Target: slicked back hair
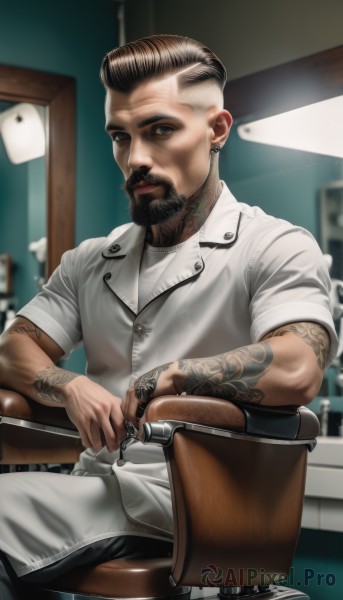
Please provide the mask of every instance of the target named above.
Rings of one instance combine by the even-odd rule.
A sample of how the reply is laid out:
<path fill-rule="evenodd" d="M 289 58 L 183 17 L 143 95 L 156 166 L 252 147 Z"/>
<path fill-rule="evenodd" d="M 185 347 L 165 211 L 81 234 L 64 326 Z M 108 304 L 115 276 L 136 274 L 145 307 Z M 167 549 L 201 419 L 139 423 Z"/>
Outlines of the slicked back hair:
<path fill-rule="evenodd" d="M 206 81 L 214 81 L 222 91 L 226 82 L 226 71 L 224 66 L 215 54 L 202 43 L 187 37 L 163 34 L 142 38 L 114 49 L 105 55 L 102 64 L 100 74 L 101 80 L 106 89 L 127 93 L 131 91 L 142 82 L 181 72 L 177 83 L 182 87 Z"/>

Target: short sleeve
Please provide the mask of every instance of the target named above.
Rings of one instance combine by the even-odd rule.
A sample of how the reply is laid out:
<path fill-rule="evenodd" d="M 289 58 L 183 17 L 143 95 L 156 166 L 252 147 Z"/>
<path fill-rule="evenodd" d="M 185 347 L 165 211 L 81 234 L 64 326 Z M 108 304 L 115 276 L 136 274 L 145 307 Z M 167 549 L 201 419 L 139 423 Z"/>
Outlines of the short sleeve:
<path fill-rule="evenodd" d="M 43 286 L 42 291 L 20 310 L 17 314 L 30 320 L 54 340 L 62 349 L 66 356 L 82 342 L 82 330 L 79 311 L 78 296 L 78 277 L 82 270 L 81 261 L 81 253 L 80 248 L 68 251 L 63 256 L 60 264 L 51 276 L 47 284 Z"/>
<path fill-rule="evenodd" d="M 324 326 L 330 335 L 331 341 L 330 362 L 335 358 L 337 350 L 337 338 L 331 313 L 330 302 L 330 278 L 324 258 L 318 245 L 310 233 L 303 229 L 289 225 L 283 221 L 274 223 L 273 231 L 269 231 L 260 242 L 249 265 L 249 277 L 251 300 L 251 317 L 252 321 L 251 332 L 252 339 L 255 343 L 271 330 L 284 324 L 301 321 L 316 322 Z"/>

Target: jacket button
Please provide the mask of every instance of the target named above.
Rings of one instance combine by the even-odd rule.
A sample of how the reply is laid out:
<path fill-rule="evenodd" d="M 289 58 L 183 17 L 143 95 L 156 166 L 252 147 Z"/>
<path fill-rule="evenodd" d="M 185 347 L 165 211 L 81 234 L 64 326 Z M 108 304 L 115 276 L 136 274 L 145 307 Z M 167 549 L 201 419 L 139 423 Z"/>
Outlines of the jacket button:
<path fill-rule="evenodd" d="M 117 253 L 121 248 L 122 247 L 118 244 L 115 244 L 110 247 L 109 247 L 108 251 L 111 253 Z"/>
<path fill-rule="evenodd" d="M 142 325 L 136 324 L 134 328 L 134 332 L 138 335 L 142 335 L 144 332 L 144 327 Z"/>
<path fill-rule="evenodd" d="M 195 263 L 194 266 L 195 270 L 197 271 L 201 270 L 202 266 L 202 263 L 199 261 Z"/>
<path fill-rule="evenodd" d="M 224 237 L 225 240 L 230 240 L 234 237 L 234 233 L 230 232 L 226 232 L 223 237 Z"/>
<path fill-rule="evenodd" d="M 110 279 L 111 279 L 111 272 L 110 274 L 109 272 L 105 274 L 104 277 L 104 281 L 106 281 Z"/>

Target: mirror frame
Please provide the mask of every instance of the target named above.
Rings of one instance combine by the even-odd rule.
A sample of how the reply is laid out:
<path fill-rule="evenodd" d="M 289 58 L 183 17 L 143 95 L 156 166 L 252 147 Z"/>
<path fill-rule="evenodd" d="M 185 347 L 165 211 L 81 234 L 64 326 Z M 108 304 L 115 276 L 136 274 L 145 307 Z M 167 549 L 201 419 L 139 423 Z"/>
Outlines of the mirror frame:
<path fill-rule="evenodd" d="M 48 241 L 47 250 L 46 276 L 49 276 L 59 263 L 64 251 L 74 246 L 75 210 L 75 156 L 76 152 L 75 129 L 75 79 L 71 77 L 25 68 L 4 65 L 0 65 L 0 99 L 17 102 L 30 102 L 48 107 L 47 147 L 46 152 L 47 212 L 47 237 Z"/>
<path fill-rule="evenodd" d="M 225 107 L 232 113 L 233 118 L 249 118 L 266 117 L 343 94 L 343 44 L 336 47 L 302 58 L 257 72 L 228 82 L 225 89 L 224 96 Z"/>

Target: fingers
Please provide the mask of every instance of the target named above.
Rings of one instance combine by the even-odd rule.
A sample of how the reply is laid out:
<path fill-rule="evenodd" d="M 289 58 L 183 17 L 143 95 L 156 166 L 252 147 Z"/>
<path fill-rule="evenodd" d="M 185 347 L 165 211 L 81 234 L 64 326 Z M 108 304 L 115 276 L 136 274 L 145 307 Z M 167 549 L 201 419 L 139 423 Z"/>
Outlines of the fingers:
<path fill-rule="evenodd" d="M 92 447 L 92 443 L 90 438 L 87 434 L 86 431 L 77 424 L 75 422 L 75 424 L 77 427 L 80 434 L 81 442 L 84 447 L 84 448 L 88 448 Z"/>
<path fill-rule="evenodd" d="M 123 415 L 121 409 L 121 403 L 119 398 L 112 397 L 106 405 L 98 406 L 93 406 L 91 411 L 83 413 L 77 415 L 77 419 L 73 414 L 73 421 L 79 430 L 83 446 L 87 448 L 93 448 L 97 453 L 106 446 L 107 450 L 111 452 L 115 451 L 119 446 L 119 442 L 126 434 Z"/>
<path fill-rule="evenodd" d="M 89 422 L 89 431 L 88 435 L 85 431 L 82 432 L 81 437 L 82 444 L 86 447 L 93 448 L 96 452 L 100 452 L 105 446 L 110 453 L 118 449 L 120 440 L 125 436 L 125 426 L 121 426 L 117 427 L 113 424 L 111 419 L 103 420 L 100 424 L 94 421 Z"/>
<path fill-rule="evenodd" d="M 102 434 L 102 430 L 99 427 L 97 423 L 93 422 L 91 422 L 89 427 L 90 433 L 89 437 L 90 439 L 90 447 L 91 447 L 97 452 L 98 452 L 106 445 L 107 445 L 105 436 Z"/>
<path fill-rule="evenodd" d="M 112 410 L 110 415 L 103 418 L 98 422 L 91 422 L 90 427 L 90 436 L 91 446 L 98 452 L 105 446 L 110 453 L 118 449 L 121 438 L 122 440 L 126 435 L 126 431 L 123 414 L 117 410 Z"/>
<path fill-rule="evenodd" d="M 116 411 L 114 414 L 111 414 L 110 419 L 113 427 L 116 433 L 116 450 L 119 446 L 120 442 L 127 434 L 127 430 L 125 424 L 125 420 L 122 412 L 120 408 L 120 411 L 119 416 Z"/>
<path fill-rule="evenodd" d="M 136 395 L 134 387 L 130 387 L 127 392 L 126 397 L 122 404 L 122 410 L 124 417 L 124 419 L 131 422 L 137 429 L 139 425 L 138 421 L 144 413 L 145 407 L 138 399 Z"/>
<path fill-rule="evenodd" d="M 106 445 L 107 447 L 106 439 L 102 431 L 98 425 L 95 421 L 89 421 L 84 427 L 79 423 L 76 424 L 80 434 L 82 445 L 86 448 L 93 448 L 97 453 Z"/>

